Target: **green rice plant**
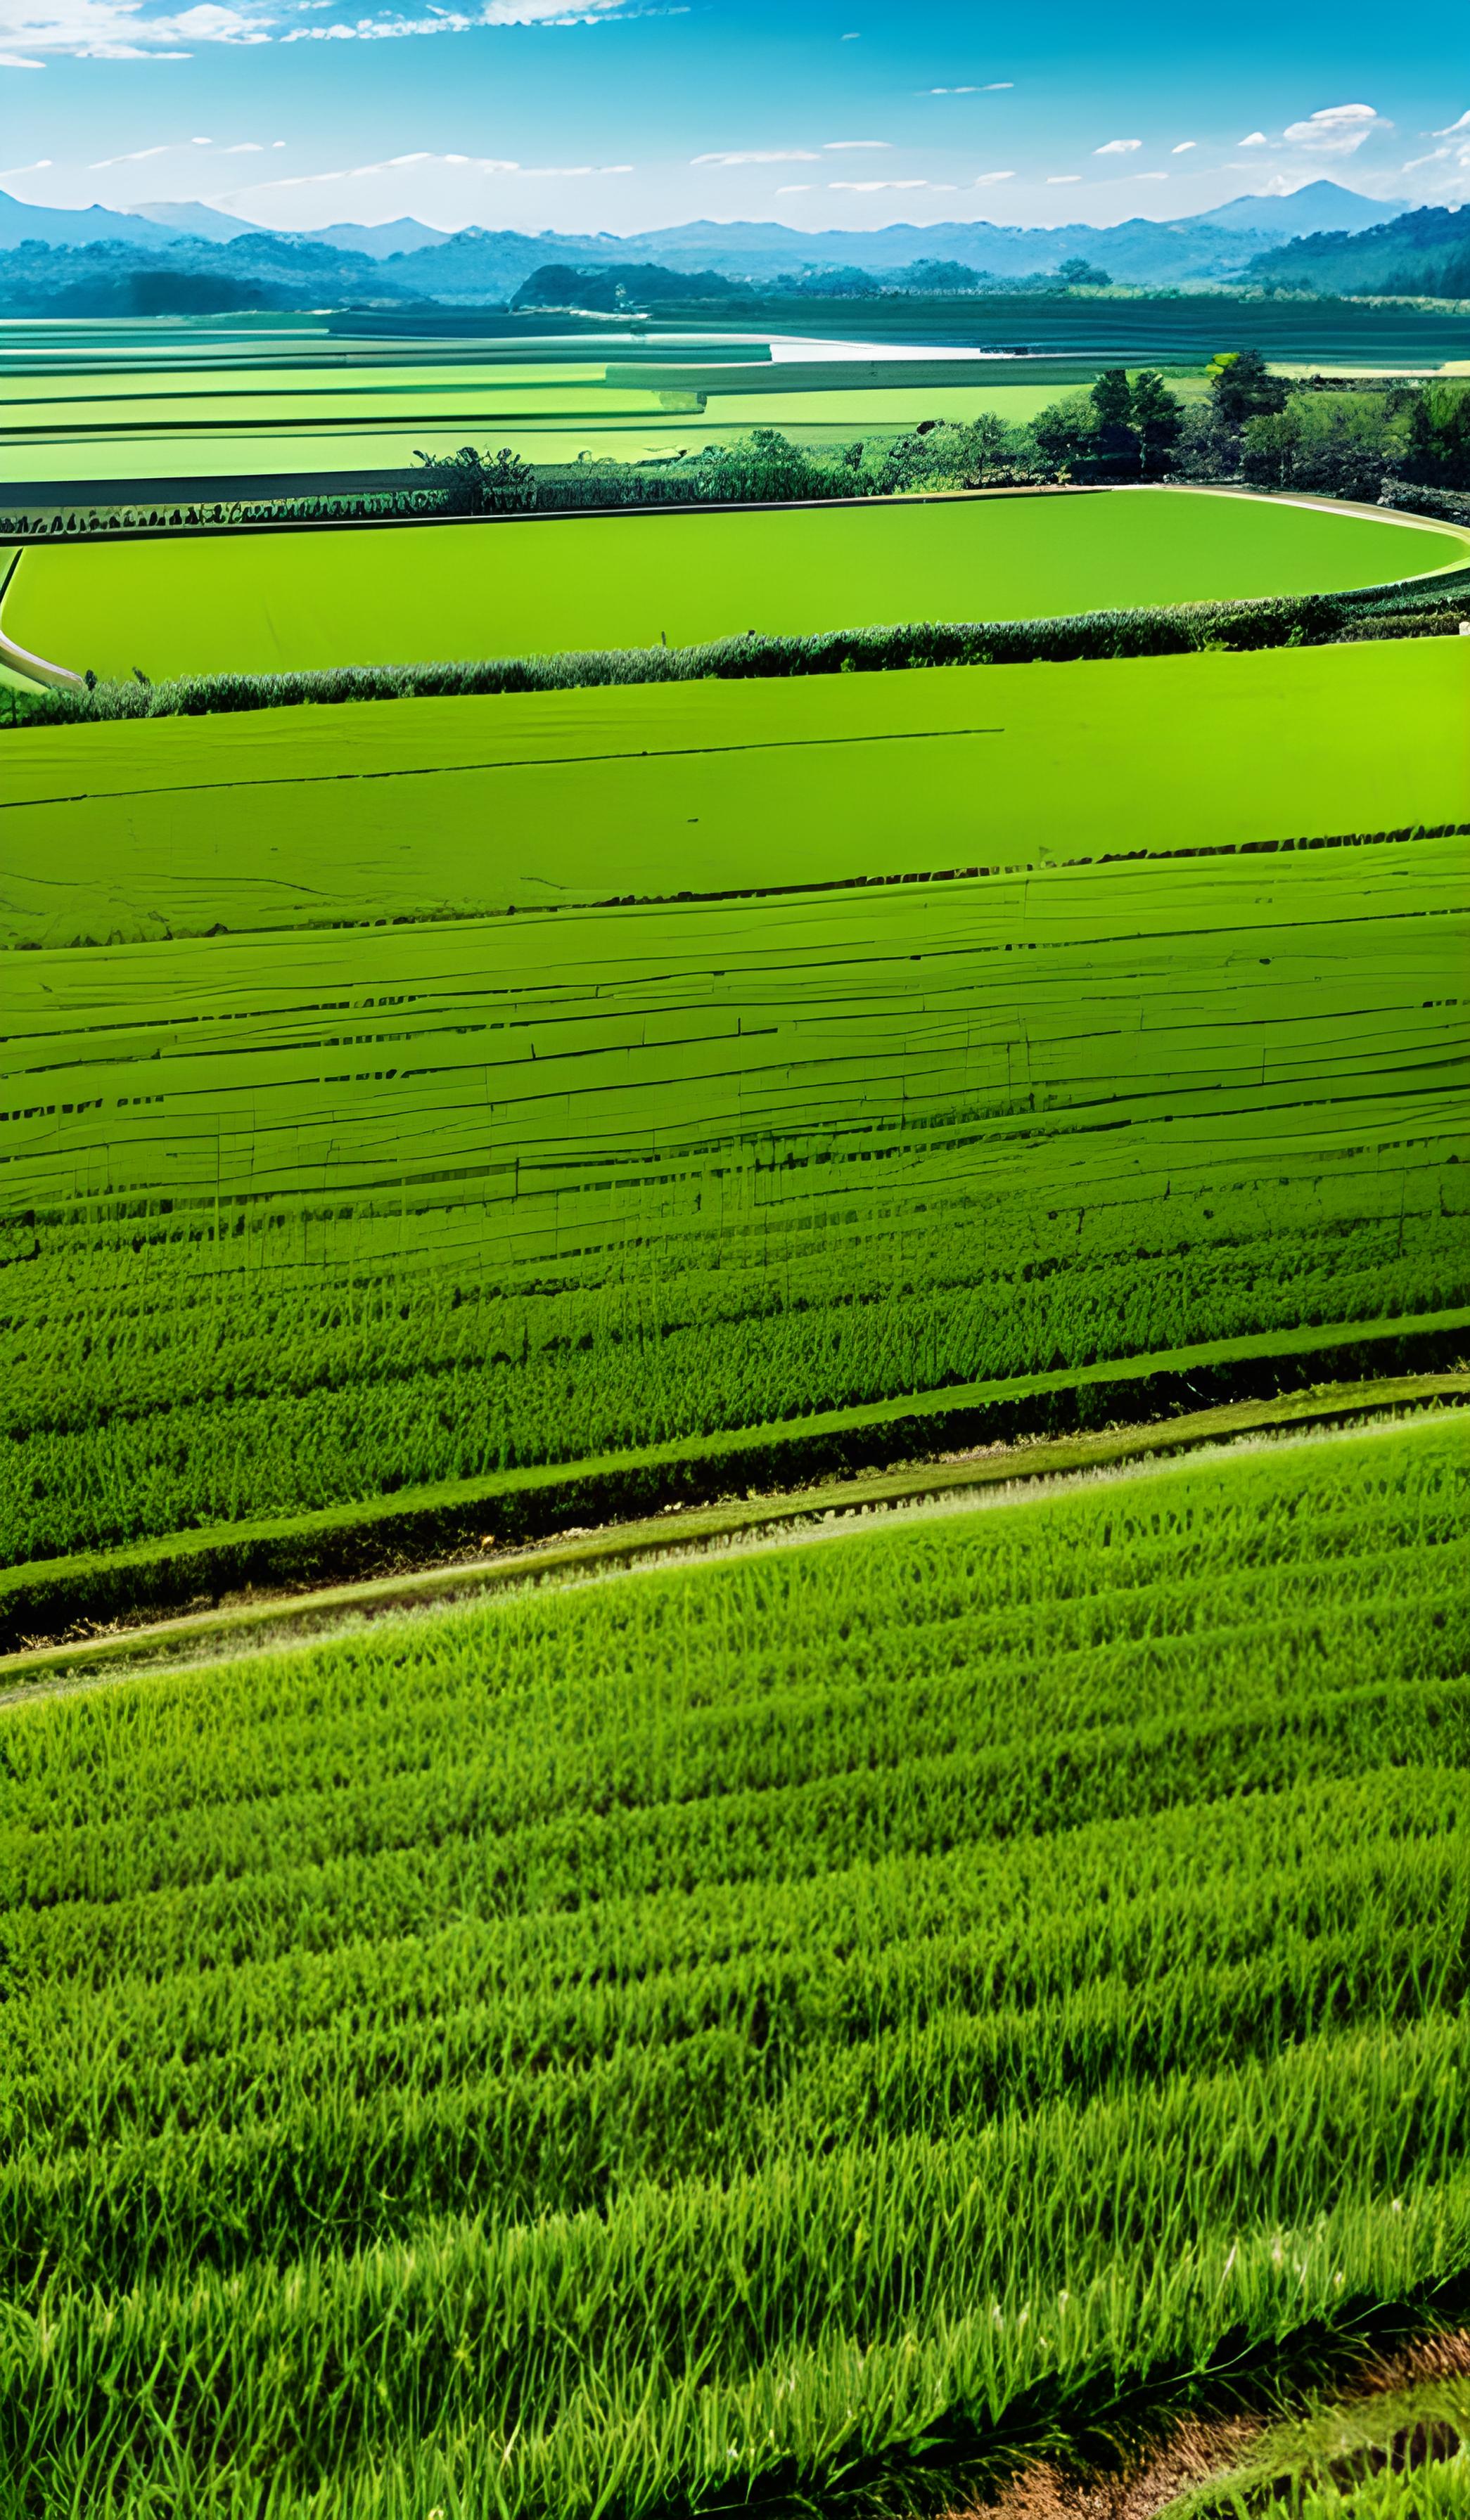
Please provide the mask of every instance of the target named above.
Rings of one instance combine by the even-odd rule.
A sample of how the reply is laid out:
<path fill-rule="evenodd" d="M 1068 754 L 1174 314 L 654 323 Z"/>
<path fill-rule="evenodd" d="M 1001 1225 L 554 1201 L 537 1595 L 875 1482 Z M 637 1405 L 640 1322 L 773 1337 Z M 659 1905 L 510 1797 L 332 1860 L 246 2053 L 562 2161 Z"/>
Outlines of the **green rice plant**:
<path fill-rule="evenodd" d="M 12 1988 L 0 2236 L 12 2308 L 0 2339 L 0 2447 L 18 2512 L 396 2515 L 705 2511 L 767 2487 L 825 2495 L 859 2473 L 923 2500 L 922 2443 L 956 2468 L 1062 2440 L 1076 2417 L 1167 2365 L 1179 2388 L 1316 2320 L 1326 2334 L 1470 2268 L 1470 2190 L 1463 2165 L 1470 1619 L 1460 1579 L 1470 1463 L 1463 1414 L 1216 1459 L 381 1627 L 316 1646 L 7 1709 L 4 1911 Z"/>

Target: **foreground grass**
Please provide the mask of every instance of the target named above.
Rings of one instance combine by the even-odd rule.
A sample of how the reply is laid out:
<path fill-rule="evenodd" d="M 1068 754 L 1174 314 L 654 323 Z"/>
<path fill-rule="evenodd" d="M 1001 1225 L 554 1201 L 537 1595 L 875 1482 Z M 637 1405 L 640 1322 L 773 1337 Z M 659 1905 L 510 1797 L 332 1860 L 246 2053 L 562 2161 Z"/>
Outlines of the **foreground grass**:
<path fill-rule="evenodd" d="M 277 1656 L 8 1713 L 12 2008 L 4 2228 L 13 2310 L 0 2344 L 0 2441 L 16 2512 L 445 2518 L 707 2509 L 773 2482 L 826 2493 L 861 2465 L 902 2479 L 917 2444 L 1045 2447 L 1083 2400 L 1170 2363 L 1182 2374 L 1470 2266 L 1470 2178 L 1463 2164 L 1465 1934 L 1470 1915 L 1465 1420 L 1456 1417 L 1200 1462 L 1086 1493 L 481 1608 Z"/>

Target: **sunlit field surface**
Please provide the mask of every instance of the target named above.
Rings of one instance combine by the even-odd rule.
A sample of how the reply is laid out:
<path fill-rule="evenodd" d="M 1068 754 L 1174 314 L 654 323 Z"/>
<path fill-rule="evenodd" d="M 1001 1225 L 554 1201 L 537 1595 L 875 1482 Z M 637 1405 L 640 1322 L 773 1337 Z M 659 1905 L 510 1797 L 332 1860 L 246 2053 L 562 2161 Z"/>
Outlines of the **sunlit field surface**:
<path fill-rule="evenodd" d="M 912 621 L 1010 619 L 1140 606 L 1338 590 L 1463 565 L 1464 542 L 1449 531 L 1248 497 L 1167 489 L 1140 490 L 758 512 L 554 517 L 454 525 L 403 525 L 82 544 L 23 551 L 0 610 L 6 634 L 35 654 L 106 676 L 267 670 L 698 642 L 743 631 L 793 633 Z"/>
<path fill-rule="evenodd" d="M 958 849 L 950 798 L 985 776 L 985 740 L 955 736 L 951 755 L 904 742 L 910 812 L 945 837 L 941 882 L 810 884 L 839 843 L 794 780 L 734 790 L 709 872 L 729 875 L 741 812 L 770 824 L 741 897 L 682 901 L 719 764 L 589 747 L 602 789 L 576 758 L 467 774 L 464 835 L 433 861 L 455 885 L 477 884 L 473 833 L 515 833 L 508 917 L 404 915 L 408 863 L 392 851 L 424 827 L 424 777 L 329 780 L 329 799 L 374 797 L 363 898 L 349 902 L 347 838 L 298 850 L 307 880 L 292 900 L 268 853 L 291 840 L 278 750 L 263 788 L 117 793 L 152 878 L 127 914 L 151 941 L 29 952 L 13 963 L 4 1135 L 12 1228 L 5 1369 L 11 1526 L 25 1556 L 310 1505 L 963 1382 L 1314 1323 L 1428 1313 L 1466 1300 L 1463 837 L 1406 837 L 1255 854 L 1225 814 L 1159 829 L 1118 856 L 1080 796 L 1047 836 L 1053 861 Z M 1266 658 L 1160 660 L 1176 700 L 1190 676 L 1281 674 L 1332 703 L 1332 668 L 1372 696 L 1371 667 L 1459 659 L 1458 642 Z M 893 678 L 900 709 L 933 684 L 1097 690 L 1149 664 Z M 62 803 L 33 807 L 32 902 L 82 823 Z M 850 683 L 612 697 L 741 704 L 890 689 Z M 365 739 L 466 713 L 498 701 L 385 705 L 354 712 Z M 599 846 L 664 898 L 594 908 Z M 882 876 L 880 823 L 854 814 L 848 874 Z M 1436 792 L 1380 759 L 1381 795 L 1455 797 L 1452 757 Z M 188 832 L 218 819 L 217 894 L 188 852 Z M 597 835 L 587 856 L 558 836 L 581 795 Z M 549 779 L 544 868 L 523 817 Z M 72 909 L 107 907 L 100 846 Z M 296 711 L 309 735 L 342 742 L 339 712 Z M 249 928 L 253 868 L 263 903 L 291 925 Z"/>
<path fill-rule="evenodd" d="M 207 2512 L 216 2520 L 380 2520 L 709 2509 L 766 2485 L 807 2489 L 876 2458 L 901 2496 L 908 2445 L 947 2446 L 951 2461 L 1035 2442 L 1098 2393 L 1162 2364 L 1186 2372 L 1365 2300 L 1399 2299 L 1470 2254 L 1470 2178 L 1464 2158 L 1470 1612 L 1461 1576 L 1470 1457 L 1463 1415 L 1253 1452 L 462 1612 L 4 1712 L 12 1984 L 3 2084 L 11 2138 L 0 2388 L 16 2507 L 44 2514 Z"/>

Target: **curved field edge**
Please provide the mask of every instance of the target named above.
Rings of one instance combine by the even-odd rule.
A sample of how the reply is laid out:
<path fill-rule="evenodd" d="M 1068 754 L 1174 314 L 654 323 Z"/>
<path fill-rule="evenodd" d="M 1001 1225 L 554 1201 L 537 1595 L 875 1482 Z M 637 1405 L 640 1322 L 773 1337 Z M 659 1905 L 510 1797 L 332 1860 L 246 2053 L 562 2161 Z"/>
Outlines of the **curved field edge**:
<path fill-rule="evenodd" d="M 1401 615 L 1433 617 L 1448 632 L 1470 604 L 1469 564 L 1339 595 L 1237 600 L 1034 618 L 952 622 L 933 620 L 798 635 L 749 633 L 682 646 L 577 650 L 506 656 L 264 672 L 218 672 L 146 680 L 99 681 L 88 691 L 39 690 L 0 730 L 248 711 L 361 700 L 492 696 L 625 685 L 889 671 L 939 665 L 1094 661 L 1190 652 L 1219 646 L 1240 650 L 1327 643 L 1357 625 L 1393 627 Z"/>
<path fill-rule="evenodd" d="M 0 1571 L 0 1651 L 23 1652 L 78 1625 L 209 1605 L 244 1588 L 297 1589 L 395 1575 L 433 1558 L 538 1539 L 579 1525 L 712 1502 L 735 1490 L 884 1465 L 933 1451 L 1104 1427 L 1120 1418 L 1168 1419 L 1245 1401 L 1279 1399 L 1317 1383 L 1463 1371 L 1470 1340 L 1470 1306 L 1395 1320 L 1313 1326 L 1000 1380 L 953 1386 L 762 1426 L 750 1426 L 566 1462 L 533 1465 L 296 1514 L 180 1532 L 116 1550 L 22 1562 Z"/>
<path fill-rule="evenodd" d="M 69 667 L 117 677 L 405 663 L 426 655 L 554 654 L 575 648 L 693 646 L 746 627 L 802 638 L 854 625 L 960 616 L 978 598 L 988 617 L 1045 619 L 1109 608 L 1381 593 L 1415 582 L 1432 591 L 1464 562 L 1463 537 L 1427 520 L 1401 522 L 1256 499 L 1141 490 L 1063 502 L 963 500 L 941 508 L 876 500 L 853 509 L 577 518 L 558 535 L 547 518 L 510 518 L 489 545 L 470 525 L 438 536 L 415 528 L 237 542 L 70 545 L 24 554 L 0 618 L 18 645 Z"/>
<path fill-rule="evenodd" d="M 992 1502 L 1022 1502 L 1036 1490 L 1149 1464 L 1164 1465 L 1203 1448 L 1351 1424 L 1382 1426 L 1404 1414 L 1470 1399 L 1470 1365 L 1455 1371 L 1325 1385 L 1268 1400 L 1237 1402 L 1103 1432 L 994 1443 L 982 1454 L 939 1459 L 706 1506 L 671 1499 L 643 1520 L 614 1523 L 503 1550 L 486 1534 L 476 1556 L 292 1597 L 278 1595 L 153 1623 L 124 1624 L 113 1632 L 0 1654 L 0 1706 L 45 1683 L 166 1668 L 173 1659 L 219 1660 L 249 1648 L 305 1642 L 363 1618 L 455 1605 L 495 1592 L 597 1577 L 752 1543 L 759 1545 L 797 1530 L 836 1537 L 855 1516 L 895 1518 L 906 1508 L 974 1503 L 987 1491 Z"/>

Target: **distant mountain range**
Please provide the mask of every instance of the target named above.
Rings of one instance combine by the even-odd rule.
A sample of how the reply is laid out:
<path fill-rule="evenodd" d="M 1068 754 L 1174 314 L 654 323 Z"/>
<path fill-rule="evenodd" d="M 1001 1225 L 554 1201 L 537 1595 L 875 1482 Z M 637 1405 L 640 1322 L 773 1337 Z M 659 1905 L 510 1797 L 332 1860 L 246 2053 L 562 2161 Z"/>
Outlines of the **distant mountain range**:
<path fill-rule="evenodd" d="M 711 274 L 769 291 L 782 279 L 840 268 L 897 278 L 922 258 L 955 263 L 1003 283 L 1054 275 L 1068 260 L 1084 260 L 1125 284 L 1159 287 L 1259 278 L 1279 286 L 1332 289 L 1387 286 L 1387 279 L 1340 280 L 1339 271 L 1390 275 L 1405 260 L 1455 243 L 1437 226 L 1460 215 L 1373 202 L 1328 180 L 1284 196 L 1244 196 L 1212 211 L 1176 220 L 1130 219 L 1110 227 L 1027 228 L 978 221 L 808 233 L 772 223 L 696 221 L 629 237 L 492 231 L 472 227 L 447 235 L 407 217 L 371 228 L 345 222 L 305 234 L 257 226 L 197 202 L 152 202 L 135 211 L 39 209 L 0 193 L 0 305 L 15 313 L 261 308 L 299 309 L 330 302 L 391 307 L 407 303 L 481 306 L 508 301 L 528 278 L 550 263 L 591 269 L 654 264 L 679 275 Z"/>

